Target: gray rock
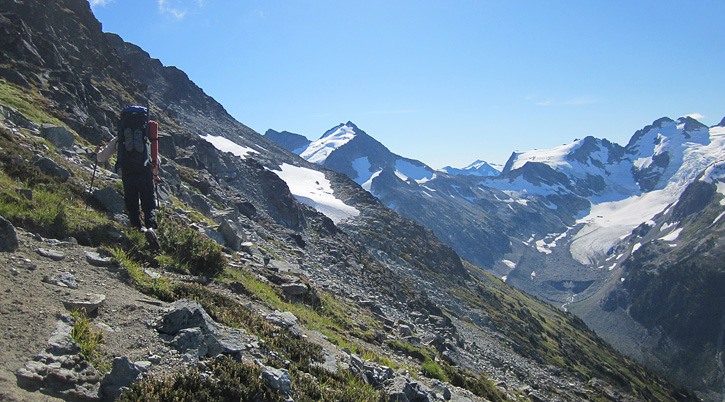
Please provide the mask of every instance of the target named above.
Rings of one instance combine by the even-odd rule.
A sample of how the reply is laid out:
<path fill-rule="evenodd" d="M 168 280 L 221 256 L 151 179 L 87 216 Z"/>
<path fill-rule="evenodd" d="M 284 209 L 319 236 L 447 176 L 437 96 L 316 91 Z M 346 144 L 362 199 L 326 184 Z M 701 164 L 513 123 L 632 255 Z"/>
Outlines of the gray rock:
<path fill-rule="evenodd" d="M 228 328 L 213 321 L 198 303 L 182 300 L 172 304 L 170 311 L 165 314 L 157 328 L 160 332 L 175 336 L 171 343 L 181 352 L 197 358 L 212 357 L 222 354 L 237 356 L 243 351 L 247 349 L 247 342 L 250 338 L 243 330 Z"/>
<path fill-rule="evenodd" d="M 77 310 L 84 311 L 86 315 L 90 315 L 95 313 L 100 306 L 105 302 L 106 296 L 102 294 L 88 294 L 82 299 L 71 300 L 65 301 L 63 303 L 66 309 L 70 311 Z"/>
<path fill-rule="evenodd" d="M 60 261 L 64 259 L 65 258 L 65 254 L 56 250 L 52 250 L 43 248 L 38 248 L 36 251 L 38 254 L 44 257 L 49 258 L 55 261 Z"/>
<path fill-rule="evenodd" d="M 62 287 L 67 287 L 73 289 L 77 289 L 78 285 L 75 279 L 74 275 L 69 272 L 64 272 L 60 273 L 57 273 L 51 276 L 43 276 L 43 282 L 54 285 Z"/>
<path fill-rule="evenodd" d="M 7 220 L 4 217 L 0 216 L 0 252 L 13 252 L 18 249 L 19 245 L 17 233 L 13 225 Z"/>
<path fill-rule="evenodd" d="M 241 249 L 241 244 L 246 241 L 245 235 L 243 230 L 234 222 L 227 219 L 222 221 L 219 227 L 219 232 L 223 235 L 227 245 L 233 250 L 238 251 Z"/>
<path fill-rule="evenodd" d="M 65 181 L 69 178 L 71 174 L 70 171 L 61 166 L 57 163 L 51 159 L 46 157 L 42 157 L 34 163 L 42 172 L 51 176 L 57 177 Z"/>
<path fill-rule="evenodd" d="M 122 195 L 114 188 L 110 186 L 98 190 L 94 190 L 92 194 L 93 198 L 99 202 L 103 207 L 106 210 L 114 214 L 119 214 L 123 212 L 125 208 L 124 200 Z"/>
<path fill-rule="evenodd" d="M 291 393 L 292 389 L 291 377 L 288 370 L 284 369 L 278 369 L 266 366 L 262 366 L 262 370 L 261 377 L 271 388 L 288 397 Z"/>
<path fill-rule="evenodd" d="M 430 402 L 439 400 L 436 395 L 435 392 L 429 389 L 422 384 L 406 376 L 398 376 L 386 382 L 385 389 L 390 401 L 409 402 L 417 401 L 424 402 Z"/>
<path fill-rule="evenodd" d="M 48 140 L 50 142 L 57 148 L 64 148 L 68 149 L 73 147 L 74 141 L 74 134 L 64 127 L 60 126 L 56 126 L 51 124 L 41 124 L 41 136 Z"/>
<path fill-rule="evenodd" d="M 220 245 L 224 246 L 226 245 L 226 241 L 223 234 L 218 231 L 212 229 L 206 228 L 205 230 L 204 228 L 204 233 L 210 238 Z"/>
<path fill-rule="evenodd" d="M 170 311 L 163 316 L 161 321 L 157 327 L 157 331 L 167 334 L 174 335 L 183 329 L 197 327 L 211 333 L 211 329 L 215 328 L 216 324 L 213 320 L 206 312 L 199 303 L 187 300 L 179 300 L 171 304 Z"/>
<path fill-rule="evenodd" d="M 190 351 L 195 351 L 198 357 L 206 357 L 209 348 L 206 345 L 205 335 L 201 328 L 196 327 L 194 328 L 184 328 L 178 332 L 172 341 L 172 345 L 174 345 L 179 352 L 186 353 Z"/>
<path fill-rule="evenodd" d="M 90 264 L 94 266 L 100 267 L 104 267 L 112 265 L 115 263 L 114 259 L 111 257 L 102 257 L 99 253 L 93 252 L 85 252 L 86 261 Z"/>
<path fill-rule="evenodd" d="M 104 377 L 100 385 L 100 395 L 105 400 L 115 400 L 125 388 L 129 387 L 132 383 L 141 379 L 144 371 L 127 357 L 122 357 L 118 357 L 113 360 L 112 368 L 111 372 Z"/>
<path fill-rule="evenodd" d="M 292 327 L 297 324 L 298 319 L 293 313 L 289 312 L 284 312 L 276 311 L 273 313 L 269 314 L 265 317 L 269 322 L 273 324 L 284 328 L 288 328 Z"/>
<path fill-rule="evenodd" d="M 309 290 L 308 286 L 302 283 L 287 283 L 280 286 L 284 294 L 287 296 L 295 297 L 305 295 Z"/>
<path fill-rule="evenodd" d="M 45 350 L 39 354 L 16 372 L 17 382 L 20 387 L 32 391 L 39 391 L 45 394 L 68 400 L 98 400 L 100 384 L 102 375 L 79 354 L 80 349 L 72 339 L 71 332 L 72 328 L 67 318 L 58 322 Z"/>
<path fill-rule="evenodd" d="M 399 331 L 401 335 L 405 337 L 414 335 L 413 334 L 413 331 L 411 327 L 407 325 L 403 324 L 402 323 L 399 327 Z"/>

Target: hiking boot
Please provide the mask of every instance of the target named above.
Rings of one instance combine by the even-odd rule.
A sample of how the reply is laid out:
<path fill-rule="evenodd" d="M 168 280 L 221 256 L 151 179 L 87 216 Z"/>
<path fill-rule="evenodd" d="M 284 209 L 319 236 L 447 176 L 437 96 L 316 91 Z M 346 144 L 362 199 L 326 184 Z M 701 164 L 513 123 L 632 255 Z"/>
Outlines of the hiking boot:
<path fill-rule="evenodd" d="M 147 241 L 150 247 L 156 250 L 160 249 L 160 243 L 159 245 L 158 237 L 153 228 L 148 228 L 146 229 L 142 229 L 145 235 Z"/>

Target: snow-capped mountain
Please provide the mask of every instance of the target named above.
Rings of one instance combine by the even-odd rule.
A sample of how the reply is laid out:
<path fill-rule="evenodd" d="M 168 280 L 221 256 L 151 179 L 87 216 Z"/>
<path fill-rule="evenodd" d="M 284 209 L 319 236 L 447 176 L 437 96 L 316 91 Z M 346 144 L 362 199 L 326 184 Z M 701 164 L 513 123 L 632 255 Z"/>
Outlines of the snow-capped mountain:
<path fill-rule="evenodd" d="M 469 174 L 480 168 L 475 164 L 460 170 L 447 168 L 437 172 L 422 163 L 396 155 L 351 123 L 340 124 L 299 152 L 306 159 L 346 174 L 392 209 L 430 229 L 465 258 L 485 268 L 520 289 L 576 312 L 630 355 L 644 361 L 658 358 L 657 367 L 682 373 L 688 372 L 672 354 L 652 346 L 658 342 L 674 342 L 675 348 L 685 348 L 689 340 L 671 335 L 678 327 L 663 328 L 629 311 L 657 311 L 643 302 L 642 294 L 655 291 L 642 282 L 644 277 L 673 293 L 691 294 L 693 289 L 673 284 L 664 285 L 649 276 L 652 272 L 625 267 L 641 267 L 642 252 L 683 261 L 698 254 L 716 261 L 725 257 L 712 250 L 724 250 L 725 194 L 725 118 L 718 126 L 708 127 L 688 116 L 674 120 L 664 117 L 635 132 L 626 147 L 590 136 L 556 148 L 513 153 L 498 175 Z M 699 287 L 708 289 L 723 278 L 725 267 L 719 263 L 696 276 Z M 725 304 L 720 297 L 711 322 L 721 322 L 725 332 Z M 643 347 L 638 340 L 643 330 L 661 334 Z M 701 303 L 691 302 L 686 308 L 688 314 L 702 310 Z M 629 323 L 612 331 L 609 318 Z M 709 239 L 706 254 L 698 239 Z M 705 337 L 697 341 L 718 344 L 718 340 Z M 702 210 L 708 210 L 706 218 L 696 218 Z M 724 375 L 708 372 L 714 378 L 722 379 Z M 692 382 L 692 377 L 680 376 L 683 381 Z M 626 278 L 638 278 L 634 285 Z M 699 363 L 713 364 L 706 358 Z"/>
<path fill-rule="evenodd" d="M 486 177 L 491 176 L 497 176 L 500 174 L 503 167 L 499 165 L 497 166 L 492 165 L 485 161 L 478 160 L 462 168 L 458 168 L 447 166 L 440 170 L 451 175 L 465 175 L 482 176 Z"/>
<path fill-rule="evenodd" d="M 391 152 L 382 144 L 367 134 L 350 121 L 334 127 L 323 134 L 321 138 L 306 145 L 292 151 L 310 162 L 319 164 L 345 174 L 367 190 L 371 191 L 372 181 L 384 171 L 391 172 L 403 181 L 412 180 L 419 182 L 424 182 L 435 177 L 435 171 L 421 162 L 399 156 Z M 264 134 L 274 141 L 282 144 L 295 137 L 271 130 Z"/>

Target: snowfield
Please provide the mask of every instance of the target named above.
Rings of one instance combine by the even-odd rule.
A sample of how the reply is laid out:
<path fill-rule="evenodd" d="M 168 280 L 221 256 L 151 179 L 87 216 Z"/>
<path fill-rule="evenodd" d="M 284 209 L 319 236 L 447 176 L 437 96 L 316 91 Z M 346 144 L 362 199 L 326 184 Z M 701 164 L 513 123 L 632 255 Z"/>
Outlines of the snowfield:
<path fill-rule="evenodd" d="M 651 144 L 653 148 L 640 150 L 641 154 L 634 156 L 633 161 L 640 161 L 660 152 L 666 147 L 669 155 L 680 165 L 676 171 L 670 164 L 656 190 L 617 201 L 599 202 L 593 201 L 590 213 L 577 222 L 584 225 L 574 237 L 570 249 L 571 255 L 580 263 L 590 265 L 596 261 L 640 224 L 649 220 L 672 204 L 677 202 L 688 184 L 695 180 L 701 173 L 705 172 L 701 179 L 709 182 L 722 180 L 725 175 L 721 167 L 725 161 L 725 127 L 713 127 L 709 129 L 709 137 L 706 130 L 698 130 L 690 134 L 690 138 L 684 134 L 682 125 L 673 123 L 653 128 L 643 136 L 642 143 Z"/>
<path fill-rule="evenodd" d="M 360 211 L 353 207 L 346 204 L 334 196 L 334 192 L 324 173 L 306 168 L 294 166 L 284 163 L 279 170 L 273 172 L 286 182 L 291 192 L 297 200 L 312 207 L 332 220 L 336 224 L 359 215 Z"/>
<path fill-rule="evenodd" d="M 229 152 L 238 157 L 245 159 L 248 154 L 253 153 L 257 153 L 259 152 L 251 148 L 239 145 L 224 137 L 211 135 L 200 135 L 201 138 L 210 143 L 219 150 L 223 152 Z"/>

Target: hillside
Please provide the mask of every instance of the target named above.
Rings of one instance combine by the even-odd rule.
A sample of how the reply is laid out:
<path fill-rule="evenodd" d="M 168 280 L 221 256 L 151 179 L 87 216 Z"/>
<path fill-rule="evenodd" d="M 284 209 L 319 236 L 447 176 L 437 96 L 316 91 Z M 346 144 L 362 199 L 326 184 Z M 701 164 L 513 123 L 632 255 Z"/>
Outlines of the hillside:
<path fill-rule="evenodd" d="M 178 69 L 167 67 L 114 35 L 104 34 L 85 0 L 57 0 L 45 3 L 0 1 L 2 58 L 0 62 L 0 226 L 3 230 L 3 318 L 12 324 L 2 328 L 3 356 L 0 369 L 3 399 L 44 400 L 47 396 L 69 400 L 112 399 L 125 386 L 119 400 L 164 398 L 190 400 L 695 400 L 694 395 L 675 387 L 613 350 L 574 316 L 520 293 L 481 269 L 465 262 L 429 230 L 394 212 L 346 176 L 305 161 L 234 120 Z M 117 110 L 126 104 L 149 104 L 161 125 L 162 182 L 158 190 L 161 200 L 160 251 L 154 252 L 140 234 L 129 229 L 119 201 L 119 180 L 109 165 L 95 167 L 90 150 L 113 134 Z"/>

